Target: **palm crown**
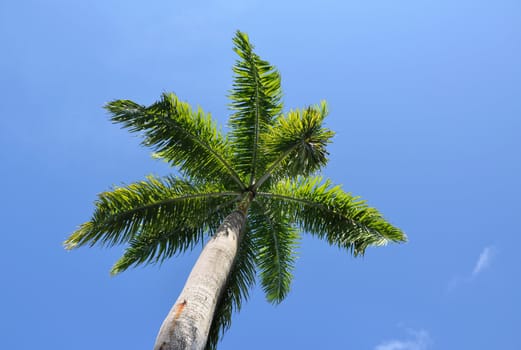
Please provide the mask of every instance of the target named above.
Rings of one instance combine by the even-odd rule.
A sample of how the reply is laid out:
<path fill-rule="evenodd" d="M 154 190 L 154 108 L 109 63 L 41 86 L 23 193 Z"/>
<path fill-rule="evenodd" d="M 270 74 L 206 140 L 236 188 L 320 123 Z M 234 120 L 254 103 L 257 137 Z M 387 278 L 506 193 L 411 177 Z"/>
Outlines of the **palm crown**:
<path fill-rule="evenodd" d="M 234 84 L 230 95 L 232 114 L 229 120 L 229 133 L 225 136 L 208 114 L 181 101 L 173 94 L 163 94 L 159 101 L 147 107 L 128 100 L 117 100 L 106 104 L 112 120 L 130 131 L 142 134 L 144 145 L 153 149 L 158 157 L 163 158 L 178 170 L 179 175 L 161 178 L 150 176 L 144 180 L 100 194 L 91 220 L 83 224 L 64 242 L 68 249 L 80 246 L 127 244 L 127 249 L 111 270 L 114 275 L 136 265 L 160 262 L 201 243 L 207 235 L 212 235 L 226 216 L 238 208 L 247 208 L 247 225 L 240 243 L 238 254 L 215 312 L 206 348 L 215 348 L 220 334 L 230 325 L 233 308 L 238 309 L 256 280 L 256 272 L 269 302 L 280 303 L 288 293 L 295 261 L 295 251 L 301 232 L 317 236 L 356 255 L 362 255 L 369 245 L 383 245 L 390 241 L 405 241 L 406 237 L 401 231 L 384 220 L 379 212 L 316 173 L 327 163 L 327 146 L 334 133 L 323 125 L 328 110 L 325 103 L 283 113 L 279 71 L 255 54 L 246 34 L 237 31 L 234 50 L 239 57 L 234 67 Z"/>

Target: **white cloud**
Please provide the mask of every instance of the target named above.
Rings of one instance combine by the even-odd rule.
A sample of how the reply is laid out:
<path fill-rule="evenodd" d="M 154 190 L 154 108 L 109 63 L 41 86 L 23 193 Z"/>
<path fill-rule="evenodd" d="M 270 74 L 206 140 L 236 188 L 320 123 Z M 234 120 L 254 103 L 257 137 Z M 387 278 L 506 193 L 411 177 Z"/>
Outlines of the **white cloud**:
<path fill-rule="evenodd" d="M 417 331 L 409 330 L 410 335 L 409 339 L 401 340 L 391 340 L 383 342 L 376 346 L 374 350 L 428 350 L 431 343 L 431 338 L 428 332 L 424 330 Z"/>
<path fill-rule="evenodd" d="M 481 273 L 490 266 L 492 261 L 497 254 L 497 249 L 493 245 L 484 247 L 482 251 L 474 265 L 473 271 L 465 276 L 456 276 L 451 279 L 448 284 L 447 288 L 447 292 L 450 292 L 462 285 L 470 283 Z"/>
<path fill-rule="evenodd" d="M 473 270 L 472 275 L 474 277 L 476 276 L 486 268 L 490 265 L 491 261 L 494 256 L 496 252 L 496 249 L 492 246 L 488 246 L 483 249 L 477 261 Z"/>

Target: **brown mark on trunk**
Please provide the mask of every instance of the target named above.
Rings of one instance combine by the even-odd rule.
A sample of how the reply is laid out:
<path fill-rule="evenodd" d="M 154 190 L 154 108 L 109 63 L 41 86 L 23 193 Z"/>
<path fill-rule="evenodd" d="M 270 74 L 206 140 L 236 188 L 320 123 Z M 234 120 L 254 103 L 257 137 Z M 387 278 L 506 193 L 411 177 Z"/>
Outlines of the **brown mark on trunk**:
<path fill-rule="evenodd" d="M 187 300 L 186 299 L 182 299 L 184 300 L 176 305 L 176 310 L 174 316 L 174 320 L 173 318 L 172 325 L 170 331 L 172 334 L 174 331 L 174 330 L 176 323 L 177 320 L 180 316 L 187 304 Z"/>
<path fill-rule="evenodd" d="M 182 299 L 184 300 L 177 305 L 177 309 L 174 316 L 174 322 L 178 319 L 180 315 L 183 311 L 187 303 L 186 299 Z"/>

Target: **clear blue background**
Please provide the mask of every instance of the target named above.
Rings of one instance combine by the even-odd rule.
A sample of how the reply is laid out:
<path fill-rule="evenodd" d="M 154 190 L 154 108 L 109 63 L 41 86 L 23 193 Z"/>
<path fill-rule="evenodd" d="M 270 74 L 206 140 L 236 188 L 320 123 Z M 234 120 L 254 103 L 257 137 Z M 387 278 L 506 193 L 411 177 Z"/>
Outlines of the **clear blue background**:
<path fill-rule="evenodd" d="M 139 147 L 139 139 L 111 124 L 101 106 L 111 99 L 128 98 L 149 105 L 164 91 L 173 91 L 186 101 L 204 107 L 224 126 L 228 115 L 226 94 L 231 87 L 231 68 L 235 59 L 231 39 L 238 28 L 248 33 L 259 54 L 277 66 L 282 74 L 286 110 L 327 100 L 331 110 L 327 125 L 337 132 L 325 174 L 382 211 L 387 219 L 407 232 L 410 243 L 370 249 L 364 258 L 356 259 L 322 242 L 305 237 L 302 241 L 292 291 L 282 304 L 273 308 L 257 288 L 222 341 L 220 349 L 492 350 L 521 350 L 520 216 L 521 178 L 521 1 L 510 0 L 228 1 L 49 1 L 5 0 L 0 3 L 0 142 L 1 226 L 0 349 L 151 349 L 159 326 L 181 288 L 198 251 L 157 266 L 134 269 L 112 279 L 107 271 L 123 250 L 94 248 L 65 252 L 60 243 L 91 214 L 96 194 L 115 185 L 139 180 L 148 174 L 168 174 L 166 164 L 150 159 L 150 151 Z"/>

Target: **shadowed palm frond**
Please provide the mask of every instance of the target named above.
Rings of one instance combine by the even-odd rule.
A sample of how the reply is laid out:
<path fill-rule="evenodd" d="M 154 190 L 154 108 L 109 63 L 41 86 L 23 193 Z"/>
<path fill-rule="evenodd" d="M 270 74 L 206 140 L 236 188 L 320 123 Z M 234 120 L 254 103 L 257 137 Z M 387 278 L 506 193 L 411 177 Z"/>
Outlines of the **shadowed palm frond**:
<path fill-rule="evenodd" d="M 321 177 L 305 178 L 300 177 L 294 180 L 283 180 L 273 185 L 269 193 L 260 191 L 258 195 L 264 197 L 268 205 L 275 210 L 285 210 L 290 217 L 302 230 L 325 240 L 329 243 L 350 250 L 355 256 L 364 254 L 366 248 L 371 245 L 384 245 L 390 241 L 401 242 L 406 241 L 406 236 L 402 231 L 388 223 L 376 209 L 370 207 L 363 201 L 345 192 L 338 186 L 333 186 L 330 181 L 324 181 Z"/>
<path fill-rule="evenodd" d="M 91 220 L 81 225 L 64 243 L 66 248 L 70 249 L 85 245 L 114 245 L 130 242 L 139 234 L 151 235 L 178 230 L 181 227 L 187 227 L 189 220 L 195 220 L 196 225 L 201 225 L 201 229 L 209 228 L 204 223 L 196 220 L 207 218 L 209 213 L 213 212 L 216 208 L 233 199 L 238 200 L 238 193 L 225 191 L 218 185 L 213 184 L 195 185 L 183 179 L 172 177 L 161 179 L 149 176 L 146 180 L 131 184 L 125 187 L 116 187 L 113 191 L 101 193 L 95 204 L 95 210 Z M 189 238 L 179 241 L 179 245 L 176 249 L 184 250 L 190 246 Z M 219 221 L 208 226 L 215 228 L 219 225 Z M 199 239 L 197 236 L 190 239 Z"/>
<path fill-rule="evenodd" d="M 230 95 L 231 103 L 230 107 L 234 112 L 229 121 L 230 129 L 230 139 L 233 145 L 235 153 L 235 161 L 238 171 L 243 177 L 245 183 L 252 185 L 255 178 L 266 166 L 264 157 L 258 157 L 262 144 L 261 134 L 267 131 L 273 118 L 281 112 L 282 108 L 281 99 L 280 76 L 276 69 L 253 52 L 253 47 L 250 43 L 247 35 L 238 31 L 233 41 L 235 45 L 234 49 L 239 58 L 233 68 L 235 74 L 233 87 Z"/>
<path fill-rule="evenodd" d="M 216 350 L 220 338 L 231 325 L 233 311 L 237 312 L 241 309 L 243 302 L 248 301 L 249 293 L 255 284 L 255 278 L 256 274 L 255 265 L 255 253 L 248 227 L 243 234 L 236 259 L 227 281 L 226 286 L 218 303 L 214 314 L 205 350 Z"/>
<path fill-rule="evenodd" d="M 194 179 L 228 185 L 241 189 L 246 188 L 231 165 L 232 152 L 226 140 L 219 130 L 209 114 L 205 114 L 201 109 L 195 111 L 186 103 L 181 101 L 173 94 L 163 94 L 161 100 L 148 107 L 142 106 L 128 100 L 118 100 L 108 103 L 105 108 L 111 112 L 113 122 L 120 123 L 131 132 L 142 132 L 144 137 L 143 145 L 153 148 L 159 157 L 163 158 L 173 165 L 178 167 L 182 173 Z"/>
<path fill-rule="evenodd" d="M 275 210 L 264 202 L 263 198 L 260 198 L 253 203 L 251 213 L 249 218 L 252 226 L 251 232 L 255 247 L 256 255 L 256 264 L 259 268 L 261 284 L 268 301 L 274 303 L 280 303 L 286 296 L 289 292 L 291 282 L 293 277 L 292 273 L 296 259 L 296 250 L 300 236 L 297 230 L 291 225 L 284 210 L 281 211 Z"/>
<path fill-rule="evenodd" d="M 192 248 L 197 244 L 203 241 L 205 235 L 213 235 L 218 227 L 218 223 L 222 222 L 227 215 L 232 211 L 237 201 L 236 197 L 222 203 L 223 198 L 214 197 L 210 200 L 208 197 L 200 208 L 193 208 L 201 210 L 192 210 L 191 215 L 181 218 L 173 218 L 170 223 L 173 227 L 169 227 L 165 224 L 162 228 L 158 227 L 148 227 L 144 224 L 140 233 L 130 240 L 129 246 L 125 251 L 123 255 L 114 265 L 111 270 L 112 275 L 118 274 L 133 266 L 137 266 L 141 264 L 145 264 L 162 262 L 176 254 Z M 169 215 L 162 213 L 158 213 L 158 215 Z"/>
<path fill-rule="evenodd" d="M 275 120 L 274 124 L 264 136 L 266 151 L 265 157 L 273 157 L 266 172 L 256 183 L 254 188 L 260 187 L 270 177 L 275 180 L 287 177 L 292 178 L 299 176 L 308 176 L 318 171 L 328 163 L 328 153 L 326 148 L 334 134 L 331 130 L 323 127 L 323 122 L 328 113 L 326 104 L 324 100 L 320 105 L 311 106 L 303 110 L 290 111 L 287 115 L 281 115 Z"/>

